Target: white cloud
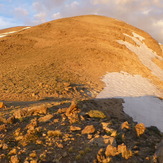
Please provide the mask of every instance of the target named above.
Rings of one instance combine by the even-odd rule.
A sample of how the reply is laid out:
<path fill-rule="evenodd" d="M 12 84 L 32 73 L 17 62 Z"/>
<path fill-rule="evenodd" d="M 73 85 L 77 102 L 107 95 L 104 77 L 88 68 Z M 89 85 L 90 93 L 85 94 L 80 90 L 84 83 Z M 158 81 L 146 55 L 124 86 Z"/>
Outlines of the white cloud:
<path fill-rule="evenodd" d="M 55 13 L 52 15 L 52 19 L 58 19 L 62 17 L 60 13 L 61 12 L 56 12 L 58 13 Z"/>
<path fill-rule="evenodd" d="M 42 23 L 46 21 L 47 14 L 43 12 L 41 12 L 35 15 L 34 16 L 34 23 L 39 23 L 37 24 Z"/>

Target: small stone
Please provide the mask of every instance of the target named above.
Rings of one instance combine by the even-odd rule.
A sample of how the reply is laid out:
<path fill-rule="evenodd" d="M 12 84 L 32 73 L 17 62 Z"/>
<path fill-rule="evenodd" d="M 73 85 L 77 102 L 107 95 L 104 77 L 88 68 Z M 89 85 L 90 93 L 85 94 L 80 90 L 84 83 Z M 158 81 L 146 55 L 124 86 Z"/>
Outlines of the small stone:
<path fill-rule="evenodd" d="M 50 114 L 39 118 L 38 121 L 41 122 L 45 122 L 50 121 L 50 119 L 54 118 L 52 117 L 54 116 Z"/>
<path fill-rule="evenodd" d="M 90 117 L 95 118 L 106 118 L 106 115 L 102 112 L 98 110 L 91 110 L 87 113 Z"/>
<path fill-rule="evenodd" d="M 31 160 L 30 163 L 38 163 L 38 161 L 36 160 Z"/>
<path fill-rule="evenodd" d="M 45 105 L 41 105 L 39 106 L 35 106 L 28 109 L 28 112 L 32 115 L 45 114 L 47 113 L 47 107 Z"/>
<path fill-rule="evenodd" d="M 106 149 L 105 154 L 107 156 L 116 156 L 117 154 L 117 148 L 111 145 L 108 145 Z"/>
<path fill-rule="evenodd" d="M 19 159 L 18 159 L 17 155 L 13 155 L 15 156 L 11 156 L 10 161 L 10 163 L 19 163 Z"/>
<path fill-rule="evenodd" d="M 0 126 L 0 131 L 5 131 L 7 129 L 7 125 L 5 124 L 1 125 Z"/>
<path fill-rule="evenodd" d="M 53 122 L 55 123 L 59 122 L 59 119 L 54 119 Z"/>
<path fill-rule="evenodd" d="M 36 151 L 34 151 L 28 155 L 31 157 L 36 157 L 37 156 Z"/>
<path fill-rule="evenodd" d="M 6 123 L 11 124 L 13 124 L 15 122 L 15 118 L 16 117 L 12 116 L 7 119 Z"/>
<path fill-rule="evenodd" d="M 84 134 L 88 134 L 96 132 L 95 131 L 95 129 L 93 125 L 89 125 L 87 126 L 83 129 L 81 133 Z"/>
<path fill-rule="evenodd" d="M 36 140 L 36 144 L 42 144 L 44 143 L 40 140 Z"/>
<path fill-rule="evenodd" d="M 90 134 L 88 134 L 87 138 L 90 139 L 92 139 L 93 136 Z"/>
<path fill-rule="evenodd" d="M 12 155 L 16 155 L 17 151 L 16 148 L 13 149 L 7 154 Z"/>
<path fill-rule="evenodd" d="M 51 136 L 58 137 L 62 135 L 62 132 L 59 130 L 49 130 L 47 133 L 48 136 Z"/>
<path fill-rule="evenodd" d="M 14 112 L 14 117 L 18 119 L 22 118 L 27 116 L 28 110 L 27 108 L 22 108 L 24 109 L 20 109 Z"/>
<path fill-rule="evenodd" d="M 3 144 L 2 149 L 4 150 L 8 149 L 8 145 L 7 144 Z"/>
<path fill-rule="evenodd" d="M 120 145 L 118 145 L 118 153 L 121 153 L 123 158 L 128 159 L 132 156 L 132 151 L 127 149 L 126 145 L 122 144 Z"/>
<path fill-rule="evenodd" d="M 124 129 L 130 129 L 130 126 L 128 122 L 126 120 L 123 124 L 122 122 L 121 129 L 122 129 L 126 128 Z"/>
<path fill-rule="evenodd" d="M 70 126 L 70 131 L 77 131 L 81 130 L 81 128 L 76 126 Z"/>
<path fill-rule="evenodd" d="M 142 135 L 145 131 L 145 129 L 146 129 L 144 124 L 142 123 L 140 123 L 136 125 L 135 128 L 137 135 L 138 136 Z"/>
<path fill-rule="evenodd" d="M 5 104 L 2 102 L 0 102 L 0 109 L 5 107 Z"/>

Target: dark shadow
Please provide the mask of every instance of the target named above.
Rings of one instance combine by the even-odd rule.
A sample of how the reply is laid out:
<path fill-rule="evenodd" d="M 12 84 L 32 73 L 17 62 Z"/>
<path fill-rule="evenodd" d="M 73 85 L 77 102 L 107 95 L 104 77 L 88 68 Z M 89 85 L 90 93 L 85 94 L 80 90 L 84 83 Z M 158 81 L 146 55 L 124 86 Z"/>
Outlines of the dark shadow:
<path fill-rule="evenodd" d="M 20 107 L 27 107 L 34 104 L 39 105 L 44 103 L 55 102 L 59 102 L 68 100 L 72 100 L 69 98 L 60 98 L 50 97 L 46 97 L 42 99 L 37 101 L 0 101 L 0 102 L 4 102 L 7 107 L 11 107 L 11 106 L 15 107 L 19 106 Z"/>

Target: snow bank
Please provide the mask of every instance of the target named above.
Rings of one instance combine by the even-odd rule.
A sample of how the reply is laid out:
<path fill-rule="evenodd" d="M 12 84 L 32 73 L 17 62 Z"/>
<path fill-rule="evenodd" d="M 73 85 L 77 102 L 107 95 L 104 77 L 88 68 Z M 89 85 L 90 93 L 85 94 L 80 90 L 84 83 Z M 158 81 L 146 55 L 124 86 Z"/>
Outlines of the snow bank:
<path fill-rule="evenodd" d="M 143 64 L 149 69 L 150 69 L 152 74 L 156 76 L 162 80 L 163 80 L 163 70 L 152 61 L 153 58 L 156 58 L 160 60 L 163 60 L 163 58 L 157 55 L 157 53 L 153 51 L 149 48 L 148 48 L 146 44 L 141 41 L 145 39 L 141 36 L 133 32 L 133 36 L 128 36 L 130 35 L 124 34 L 124 35 L 131 38 L 137 45 L 137 46 L 134 45 L 128 42 L 122 40 L 118 40 L 117 42 L 124 45 L 130 50 L 136 54 L 142 63 Z"/>
<path fill-rule="evenodd" d="M 132 117 L 135 121 L 144 123 L 147 126 L 157 126 L 163 133 L 163 101 L 156 97 L 157 96 L 161 96 L 162 92 L 159 91 L 156 86 L 151 83 L 149 79 L 143 78 L 142 76 L 138 75 L 133 75 L 123 72 L 117 73 L 119 72 L 112 72 L 114 73 L 109 73 L 104 76 L 103 81 L 105 82 L 106 86 L 103 91 L 100 92 L 96 98 L 123 98 L 125 103 L 123 104 L 124 110 L 125 113 Z"/>
<path fill-rule="evenodd" d="M 11 34 L 21 31 L 31 28 L 32 27 L 24 27 L 26 28 L 22 28 L 22 29 L 17 31 L 13 31 L 2 33 L 0 34 L 0 38 L 8 36 L 10 34 Z"/>

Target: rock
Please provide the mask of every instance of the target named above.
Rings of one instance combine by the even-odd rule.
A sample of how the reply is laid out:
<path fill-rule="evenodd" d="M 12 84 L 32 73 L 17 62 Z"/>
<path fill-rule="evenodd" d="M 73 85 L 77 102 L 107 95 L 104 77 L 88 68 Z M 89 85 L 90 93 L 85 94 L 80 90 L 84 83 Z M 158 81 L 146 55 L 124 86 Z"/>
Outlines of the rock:
<path fill-rule="evenodd" d="M 2 102 L 0 102 L 0 109 L 5 107 L 5 104 Z"/>
<path fill-rule="evenodd" d="M 88 134 L 96 132 L 95 131 L 95 129 L 93 125 L 89 125 L 87 126 L 83 129 L 81 133 L 84 134 Z"/>
<path fill-rule="evenodd" d="M 102 111 L 96 110 L 90 110 L 87 114 L 92 118 L 106 118 L 106 116 Z"/>
<path fill-rule="evenodd" d="M 36 160 L 31 160 L 30 163 L 38 163 L 38 161 Z"/>
<path fill-rule="evenodd" d="M 28 110 L 27 108 L 22 108 L 24 109 L 20 109 L 14 112 L 14 117 L 18 119 L 22 118 L 27 116 Z"/>
<path fill-rule="evenodd" d="M 10 161 L 10 163 L 19 163 L 19 159 L 18 159 L 17 155 L 13 155 L 15 156 L 11 156 Z"/>
<path fill-rule="evenodd" d="M 16 155 L 17 151 L 16 148 L 13 149 L 7 154 L 12 155 Z"/>
<path fill-rule="evenodd" d="M 4 143 L 2 146 L 3 151 L 4 150 L 8 149 L 8 145 Z"/>
<path fill-rule="evenodd" d="M 138 136 L 142 135 L 145 131 L 145 129 L 146 129 L 144 124 L 142 123 L 140 123 L 136 125 L 135 128 L 137 135 Z"/>
<path fill-rule="evenodd" d="M 7 126 L 6 124 L 2 124 L 4 125 L 0 125 L 0 131 L 2 131 L 6 130 Z"/>
<path fill-rule="evenodd" d="M 66 111 L 66 116 L 68 116 L 72 113 L 77 110 L 77 102 L 76 101 L 72 101 L 71 105 L 70 106 Z"/>
<path fill-rule="evenodd" d="M 155 156 L 158 162 L 159 163 L 163 163 L 163 140 L 158 144 L 155 154 Z"/>
<path fill-rule="evenodd" d="M 53 122 L 55 123 L 59 122 L 59 119 L 54 119 Z"/>
<path fill-rule="evenodd" d="M 0 122 L 5 123 L 6 123 L 6 119 L 0 116 Z"/>
<path fill-rule="evenodd" d="M 33 158 L 37 156 L 37 155 L 36 151 L 34 151 L 28 155 Z"/>
<path fill-rule="evenodd" d="M 49 130 L 47 133 L 48 136 L 51 136 L 58 137 L 62 135 L 62 132 L 59 130 Z"/>
<path fill-rule="evenodd" d="M 70 131 L 77 131 L 81 130 L 81 128 L 76 126 L 70 126 Z"/>
<path fill-rule="evenodd" d="M 6 123 L 11 124 L 13 124 L 15 122 L 15 118 L 16 117 L 12 116 L 7 119 Z"/>
<path fill-rule="evenodd" d="M 38 121 L 41 122 L 45 122 L 50 121 L 50 119 L 54 118 L 52 117 L 54 116 L 50 114 L 39 118 Z"/>
<path fill-rule="evenodd" d="M 38 123 L 37 118 L 33 118 L 35 119 L 31 119 L 30 123 L 24 128 L 29 130 L 26 132 L 29 132 L 36 129 L 34 128 L 37 127 Z"/>
<path fill-rule="evenodd" d="M 108 145 L 105 151 L 105 155 L 108 156 L 116 156 L 117 154 L 117 148 L 111 145 Z"/>
<path fill-rule="evenodd" d="M 130 126 L 128 122 L 126 120 L 125 122 L 121 124 L 121 129 L 130 129 Z"/>
<path fill-rule="evenodd" d="M 123 158 L 128 159 L 132 156 L 132 151 L 127 149 L 126 145 L 122 144 L 120 145 L 118 145 L 118 153 L 121 153 Z"/>
<path fill-rule="evenodd" d="M 105 135 L 103 136 L 104 142 L 105 144 L 109 144 L 113 146 L 117 146 L 115 145 L 117 144 L 115 138 L 111 136 Z"/>
<path fill-rule="evenodd" d="M 41 105 L 39 106 L 35 106 L 28 109 L 28 112 L 32 114 L 32 115 L 45 114 L 47 113 L 47 107 L 45 105 Z"/>
<path fill-rule="evenodd" d="M 109 131 L 112 129 L 108 128 L 108 125 L 110 125 L 110 123 L 104 122 L 101 123 L 103 129 L 107 132 L 111 132 Z"/>

